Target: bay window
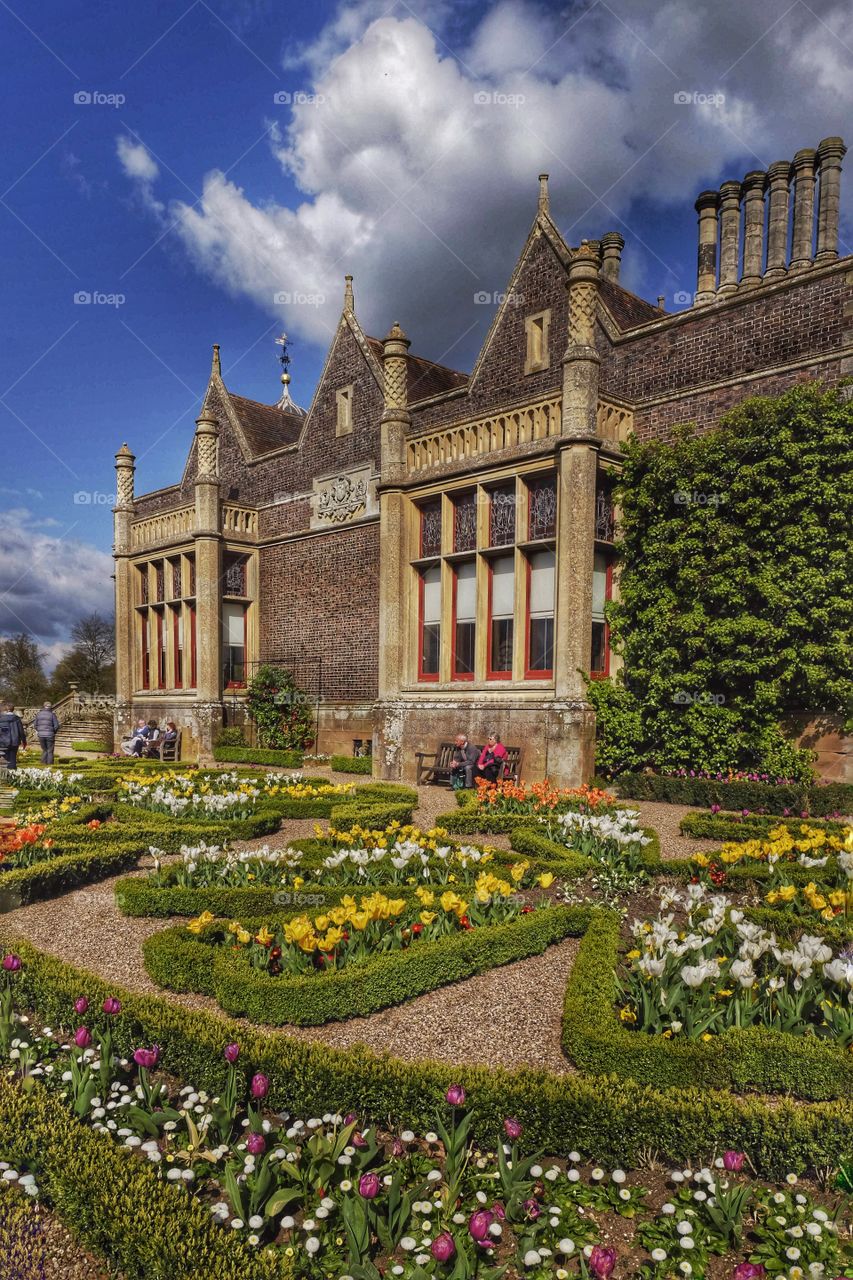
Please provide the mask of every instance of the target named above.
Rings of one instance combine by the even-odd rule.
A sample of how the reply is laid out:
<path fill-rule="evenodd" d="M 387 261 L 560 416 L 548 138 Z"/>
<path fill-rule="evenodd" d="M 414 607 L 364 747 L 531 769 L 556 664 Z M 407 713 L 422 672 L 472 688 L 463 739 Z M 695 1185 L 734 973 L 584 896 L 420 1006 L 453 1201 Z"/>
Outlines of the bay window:
<path fill-rule="evenodd" d="M 452 675 L 454 679 L 473 679 L 475 658 L 476 612 L 476 562 L 472 560 L 461 563 L 456 567 L 454 575 L 454 638 Z"/>
<path fill-rule="evenodd" d="M 424 571 L 420 576 L 419 677 L 425 680 L 437 680 L 439 675 L 441 619 L 441 569 L 437 564 Z"/>
<path fill-rule="evenodd" d="M 515 570 L 514 555 L 499 556 L 491 562 L 489 600 L 489 636 L 488 677 L 511 679 L 513 663 Z"/>
<path fill-rule="evenodd" d="M 246 607 L 241 604 L 225 602 L 222 607 L 223 669 L 223 683 L 225 687 L 242 686 L 245 682 L 246 614 Z"/>
<path fill-rule="evenodd" d="M 533 553 L 528 559 L 528 624 L 526 673 L 527 677 L 549 678 L 553 674 L 554 654 L 555 552 L 548 550 Z"/>

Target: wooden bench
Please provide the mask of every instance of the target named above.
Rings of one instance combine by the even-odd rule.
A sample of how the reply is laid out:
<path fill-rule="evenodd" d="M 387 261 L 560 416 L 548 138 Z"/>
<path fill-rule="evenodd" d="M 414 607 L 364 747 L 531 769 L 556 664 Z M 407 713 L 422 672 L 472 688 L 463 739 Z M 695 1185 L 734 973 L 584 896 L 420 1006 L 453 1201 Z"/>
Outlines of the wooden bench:
<path fill-rule="evenodd" d="M 417 785 L 449 785 L 455 746 L 454 742 L 441 742 L 435 752 L 415 752 L 417 763 Z M 521 774 L 522 748 L 506 746 L 507 754 L 500 777 L 502 779 L 512 778 L 519 779 Z M 482 745 L 473 744 L 478 756 L 483 749 Z"/>
<path fill-rule="evenodd" d="M 166 742 L 164 738 L 157 740 L 144 750 L 144 755 L 148 758 L 158 757 L 162 761 L 179 761 L 182 734 L 179 730 L 175 741 Z"/>

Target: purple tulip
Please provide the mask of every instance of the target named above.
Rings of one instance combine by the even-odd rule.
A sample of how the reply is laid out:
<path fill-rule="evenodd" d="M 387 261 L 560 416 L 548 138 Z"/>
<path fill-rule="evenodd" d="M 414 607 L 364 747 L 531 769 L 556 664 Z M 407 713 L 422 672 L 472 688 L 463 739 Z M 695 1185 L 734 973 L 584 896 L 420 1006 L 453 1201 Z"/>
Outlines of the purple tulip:
<path fill-rule="evenodd" d="M 92 1037 L 90 1032 L 85 1026 L 81 1026 L 77 1030 L 74 1037 L 74 1041 L 77 1047 L 81 1049 L 86 1049 L 92 1044 Z"/>
<path fill-rule="evenodd" d="M 369 1144 L 360 1131 L 356 1131 L 352 1136 L 351 1141 L 352 1145 L 358 1150 L 366 1150 Z"/>
<path fill-rule="evenodd" d="M 402 1157 L 405 1152 L 405 1146 L 400 1138 L 394 1137 L 392 1144 L 392 1156 L 396 1158 Z"/>
<path fill-rule="evenodd" d="M 536 1199 L 531 1197 L 524 1202 L 524 1208 L 528 1218 L 533 1222 L 540 1216 L 542 1211 L 541 1207 Z"/>
<path fill-rule="evenodd" d="M 266 1143 L 264 1138 L 261 1134 L 253 1133 L 247 1137 L 246 1148 L 248 1153 L 253 1156 L 261 1155 L 266 1149 Z"/>
<path fill-rule="evenodd" d="M 3 957 L 2 964 L 3 969 L 7 972 L 18 972 L 22 967 L 22 962 L 19 956 L 14 953 L 9 953 Z"/>
<path fill-rule="evenodd" d="M 588 1262 L 589 1271 L 599 1280 L 608 1280 L 614 1269 L 617 1255 L 615 1249 L 596 1245 L 591 1252 Z"/>
<path fill-rule="evenodd" d="M 711 805 L 711 812 L 714 814 L 720 812 L 721 807 L 719 804 L 715 803 Z"/>
<path fill-rule="evenodd" d="M 755 1264 L 748 1262 L 743 1262 L 736 1267 L 733 1274 L 734 1280 L 760 1280 L 766 1274 L 764 1266 L 760 1264 Z"/>
<path fill-rule="evenodd" d="M 267 1076 L 261 1073 L 258 1073 L 253 1076 L 250 1087 L 252 1099 L 259 1100 L 266 1098 L 269 1090 L 269 1080 Z"/>
<path fill-rule="evenodd" d="M 461 1107 L 465 1105 L 466 1096 L 464 1088 L 461 1085 L 455 1084 L 449 1087 L 446 1094 L 446 1100 L 449 1105 L 453 1107 Z"/>
<path fill-rule="evenodd" d="M 103 1012 L 109 1015 L 114 1016 L 120 1013 L 122 1008 L 120 1000 L 114 996 L 110 996 L 105 999 L 102 1006 Z"/>
<path fill-rule="evenodd" d="M 436 1237 L 432 1242 L 430 1246 L 430 1250 L 434 1258 L 440 1262 L 447 1262 L 455 1256 L 456 1248 L 453 1238 L 446 1230 Z"/>
<path fill-rule="evenodd" d="M 746 1154 L 732 1150 L 727 1150 L 723 1156 L 723 1164 L 725 1169 L 730 1172 L 740 1172 L 743 1167 Z"/>
<path fill-rule="evenodd" d="M 474 1212 L 469 1219 L 469 1231 L 473 1239 L 479 1243 L 483 1243 L 488 1239 L 489 1229 L 493 1221 L 494 1216 L 491 1211 L 482 1209 Z"/>
<path fill-rule="evenodd" d="M 523 1128 L 521 1124 L 514 1118 L 506 1118 L 504 1122 L 504 1129 L 507 1136 L 512 1141 L 517 1140 L 521 1135 Z"/>
<path fill-rule="evenodd" d="M 344 1126 L 348 1126 L 357 1122 L 357 1114 L 353 1112 L 349 1112 L 344 1118 Z"/>
<path fill-rule="evenodd" d="M 133 1055 L 134 1061 L 139 1067 L 149 1070 L 153 1069 L 157 1066 L 160 1055 L 160 1051 L 159 1046 L 154 1045 L 151 1049 L 144 1048 L 140 1048 L 135 1051 Z"/>
<path fill-rule="evenodd" d="M 80 996 L 74 1003 L 74 1009 L 78 1016 L 84 1016 L 88 1010 L 89 1006 L 89 1000 L 84 996 Z"/>
<path fill-rule="evenodd" d="M 358 1186 L 359 1193 L 363 1198 L 371 1200 L 375 1198 L 379 1193 L 381 1184 L 378 1175 L 374 1173 L 366 1173 L 360 1178 Z"/>
<path fill-rule="evenodd" d="M 492 1206 L 492 1210 L 496 1219 L 503 1222 L 506 1218 L 506 1213 L 505 1208 L 501 1202 L 496 1201 Z"/>
<path fill-rule="evenodd" d="M 236 1043 L 229 1043 L 224 1050 L 224 1056 L 226 1060 L 230 1065 L 234 1065 L 238 1059 L 240 1051 L 240 1046 Z"/>

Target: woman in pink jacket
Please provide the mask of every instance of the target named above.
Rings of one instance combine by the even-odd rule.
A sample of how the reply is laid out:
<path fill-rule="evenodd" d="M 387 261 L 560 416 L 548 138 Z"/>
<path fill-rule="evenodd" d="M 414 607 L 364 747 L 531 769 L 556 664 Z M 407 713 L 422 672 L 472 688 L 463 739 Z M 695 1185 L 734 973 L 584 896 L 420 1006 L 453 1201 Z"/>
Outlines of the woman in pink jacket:
<path fill-rule="evenodd" d="M 507 750 L 495 733 L 489 735 L 487 742 L 478 759 L 475 774 L 475 778 L 483 778 L 492 783 L 496 782 L 502 774 L 507 755 Z"/>

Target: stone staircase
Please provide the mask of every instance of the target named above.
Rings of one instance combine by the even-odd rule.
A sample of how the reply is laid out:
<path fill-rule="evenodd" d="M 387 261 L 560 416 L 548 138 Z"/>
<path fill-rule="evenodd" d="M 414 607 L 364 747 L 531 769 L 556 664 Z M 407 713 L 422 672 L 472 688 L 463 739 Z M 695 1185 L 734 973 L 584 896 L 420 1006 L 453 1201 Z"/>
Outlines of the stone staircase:
<path fill-rule="evenodd" d="M 101 742 L 111 745 L 113 733 L 112 720 L 102 714 L 88 714 L 81 712 L 64 717 L 60 714 L 61 727 L 56 739 L 56 749 L 72 751 L 74 742 L 83 741 Z M 31 745 L 37 745 L 37 740 Z"/>

